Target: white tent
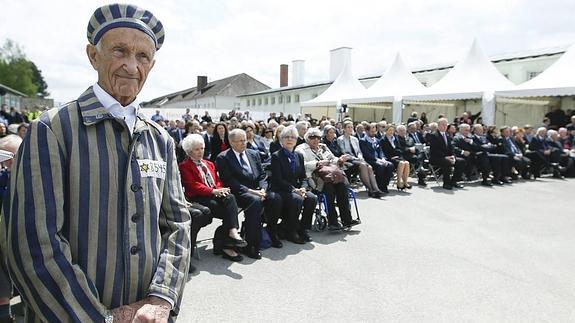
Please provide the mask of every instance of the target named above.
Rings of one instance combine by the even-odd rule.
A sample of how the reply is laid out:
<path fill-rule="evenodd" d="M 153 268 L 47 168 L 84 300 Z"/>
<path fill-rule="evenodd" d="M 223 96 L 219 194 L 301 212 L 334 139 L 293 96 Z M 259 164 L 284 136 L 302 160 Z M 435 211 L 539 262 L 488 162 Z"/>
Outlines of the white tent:
<path fill-rule="evenodd" d="M 425 86 L 420 82 L 415 77 L 406 66 L 406 65 L 398 52 L 391 65 L 386 71 L 371 87 L 366 90 L 364 96 L 360 97 L 351 98 L 343 100 L 343 103 L 351 104 L 366 103 L 389 102 L 393 102 L 393 121 L 397 124 L 401 123 L 402 119 L 402 96 L 409 93 L 418 93 L 426 90 Z"/>
<path fill-rule="evenodd" d="M 531 97 L 554 96 L 568 96 L 575 95 L 575 80 L 571 74 L 575 65 L 575 45 L 572 45 L 557 61 L 536 77 L 528 81 L 514 87 L 510 87 L 506 90 L 496 91 L 494 95 L 504 97 Z"/>
<path fill-rule="evenodd" d="M 315 98 L 301 103 L 301 107 L 316 107 L 337 106 L 341 104 L 342 99 L 352 97 L 363 96 L 366 90 L 359 80 L 353 76 L 351 69 L 351 64 L 348 60 L 343 66 L 342 70 L 339 75 L 335 80 L 322 94 Z"/>
<path fill-rule="evenodd" d="M 513 87 L 513 84 L 499 72 L 485 54 L 475 39 L 464 59 L 460 61 L 439 81 L 431 87 L 404 97 L 403 100 L 420 101 L 455 100 L 482 99 L 482 118 L 487 125 L 495 124 L 495 105 L 494 92 L 501 89 Z"/>

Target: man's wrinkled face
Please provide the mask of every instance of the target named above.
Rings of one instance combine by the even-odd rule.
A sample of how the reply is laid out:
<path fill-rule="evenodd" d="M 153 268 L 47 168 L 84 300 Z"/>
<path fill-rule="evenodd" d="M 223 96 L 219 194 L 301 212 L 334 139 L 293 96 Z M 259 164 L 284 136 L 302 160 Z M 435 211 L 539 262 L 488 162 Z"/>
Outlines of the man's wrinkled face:
<path fill-rule="evenodd" d="M 230 145 L 232 146 L 233 150 L 234 150 L 239 153 L 241 153 L 245 151 L 247 144 L 247 140 L 245 134 L 238 134 L 233 138 L 229 138 Z"/>
<path fill-rule="evenodd" d="M 93 67 L 98 73 L 98 82 L 101 87 L 124 106 L 132 102 L 141 90 L 147 78 L 148 74 L 154 65 L 155 46 L 153 40 L 146 34 L 138 30 L 130 28 L 117 28 L 107 31 L 102 37 L 98 46 L 87 45 L 87 53 Z"/>

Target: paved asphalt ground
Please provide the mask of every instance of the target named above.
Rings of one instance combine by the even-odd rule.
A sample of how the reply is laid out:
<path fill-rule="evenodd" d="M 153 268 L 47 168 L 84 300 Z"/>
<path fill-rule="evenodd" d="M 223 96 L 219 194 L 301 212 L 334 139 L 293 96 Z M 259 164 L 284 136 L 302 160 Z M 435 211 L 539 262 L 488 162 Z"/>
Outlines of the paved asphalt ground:
<path fill-rule="evenodd" d="M 233 263 L 213 254 L 211 241 L 200 243 L 201 260 L 194 259 L 193 263 L 198 269 L 191 277 L 185 292 L 179 322 L 456 322 L 575 322 L 575 211 L 574 204 L 575 180 L 544 179 L 521 181 L 502 187 L 486 188 L 474 183 L 453 191 L 444 191 L 432 183 L 425 189 L 416 187 L 405 193 L 392 192 L 381 200 L 369 199 L 364 191 L 357 194 L 362 224 L 347 233 L 313 233 L 314 242 L 303 246 L 285 242 L 282 249 L 263 250 L 263 259 L 258 261 L 247 258 L 241 263 Z M 213 224 L 200 232 L 200 239 L 209 238 L 220 221 L 216 219 Z"/>

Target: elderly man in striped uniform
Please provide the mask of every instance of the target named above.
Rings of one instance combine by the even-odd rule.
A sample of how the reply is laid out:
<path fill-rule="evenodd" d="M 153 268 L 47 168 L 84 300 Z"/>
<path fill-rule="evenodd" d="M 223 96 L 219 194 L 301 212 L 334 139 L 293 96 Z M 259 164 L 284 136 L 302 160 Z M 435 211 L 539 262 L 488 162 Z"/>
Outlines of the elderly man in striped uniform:
<path fill-rule="evenodd" d="M 139 106 L 136 98 L 154 64 L 154 55 L 164 42 L 164 31 L 161 22 L 148 11 L 131 5 L 111 4 L 97 9 L 89 21 L 87 55 L 98 76 L 98 81 L 74 101 L 61 108 L 49 110 L 32 123 L 15 161 L 10 190 L 9 210 L 6 214 L 8 267 L 27 309 L 27 321 L 68 322 L 168 322 L 177 314 L 187 276 L 190 253 L 189 229 L 191 220 L 185 202 L 176 160 L 173 140 L 165 130 L 138 113 Z"/>

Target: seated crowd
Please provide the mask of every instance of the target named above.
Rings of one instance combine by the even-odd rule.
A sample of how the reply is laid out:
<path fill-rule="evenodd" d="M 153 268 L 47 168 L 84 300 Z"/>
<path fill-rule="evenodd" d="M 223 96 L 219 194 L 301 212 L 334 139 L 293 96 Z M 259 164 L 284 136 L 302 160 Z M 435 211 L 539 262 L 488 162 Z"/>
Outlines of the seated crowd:
<path fill-rule="evenodd" d="M 266 121 L 253 122 L 247 114 L 236 114 L 230 119 L 212 123 L 210 119 L 185 118 L 181 121 L 169 122 L 168 130 L 178 147 L 179 166 L 184 189 L 193 217 L 209 216 L 210 222 L 192 221 L 192 238 L 194 244 L 199 228 L 210 223 L 212 217 L 223 219 L 214 236 L 214 253 L 232 261 L 242 261 L 241 253 L 253 259 L 261 259 L 262 236 L 268 235 L 271 247 L 282 248 L 282 239 L 301 245 L 313 240 L 309 234 L 317 204 L 325 200 L 328 231 L 341 231 L 360 224 L 359 219 L 353 219 L 349 202 L 350 186 L 363 184 L 369 197 L 378 198 L 389 192 L 388 186 L 393 178 L 398 191 L 412 188 L 411 178 L 417 178 L 417 186 L 427 186 L 426 178 L 442 178 L 443 188 L 449 190 L 462 187 L 463 182 L 479 181 L 484 186 L 504 185 L 519 179 L 539 178 L 543 172 L 558 178 L 575 176 L 575 117 L 570 125 L 554 130 L 542 126 L 534 132 L 532 127 L 487 127 L 480 123 L 480 117 L 467 113 L 450 124 L 444 116 L 427 125 L 414 113 L 409 119 L 407 125 L 394 125 L 382 121 L 375 123 L 364 122 L 354 123 L 349 117 L 340 122 L 323 118 L 314 124 L 298 116 L 295 120 L 278 119 L 274 114 Z M 245 220 L 241 226 L 237 215 L 243 211 Z M 266 227 L 262 233 L 262 222 Z"/>

